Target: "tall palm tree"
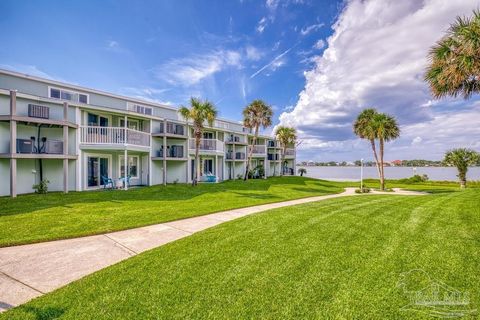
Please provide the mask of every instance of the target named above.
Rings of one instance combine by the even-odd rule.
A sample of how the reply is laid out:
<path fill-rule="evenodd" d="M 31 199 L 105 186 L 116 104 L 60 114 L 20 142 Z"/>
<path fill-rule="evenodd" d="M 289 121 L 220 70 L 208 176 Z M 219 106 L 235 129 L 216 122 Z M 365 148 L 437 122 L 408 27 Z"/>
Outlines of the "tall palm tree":
<path fill-rule="evenodd" d="M 281 147 L 282 152 L 281 157 L 281 166 L 282 164 L 281 172 L 282 177 L 283 175 L 283 166 L 285 161 L 285 157 L 286 149 L 288 145 L 295 144 L 297 137 L 296 131 L 294 128 L 290 127 L 282 126 L 280 126 L 276 128 L 275 133 L 276 138 L 279 142 Z"/>
<path fill-rule="evenodd" d="M 456 148 L 458 149 L 453 149 L 449 151 L 445 154 L 444 161 L 445 164 L 455 166 L 458 171 L 458 176 L 460 183 L 460 188 L 465 188 L 467 180 L 466 176 L 468 169 L 468 167 L 474 165 L 478 162 L 480 157 L 478 153 L 473 150 L 464 148 Z"/>
<path fill-rule="evenodd" d="M 247 162 L 245 175 L 244 180 L 248 180 L 248 173 L 251 166 L 251 161 L 253 154 L 253 146 L 255 146 L 257 141 L 260 127 L 266 128 L 272 125 L 272 120 L 273 112 L 271 107 L 261 100 L 255 100 L 243 109 L 243 115 L 244 119 L 242 124 L 247 128 L 248 128 L 254 131 L 254 135 L 252 141 L 252 146 L 249 146 Z"/>
<path fill-rule="evenodd" d="M 373 119 L 377 113 L 378 113 L 376 109 L 372 108 L 367 108 L 362 111 L 357 117 L 356 121 L 354 122 L 353 129 L 354 133 L 362 139 L 365 139 L 369 141 L 373 152 L 377 170 L 379 177 L 381 176 L 381 172 L 380 165 L 376 148 L 375 140 L 377 137 L 375 128 L 373 126 Z"/>
<path fill-rule="evenodd" d="M 461 95 L 467 100 L 472 94 L 480 92 L 480 11 L 474 11 L 472 17 L 457 17 L 456 21 L 449 28 L 446 35 L 435 44 L 431 49 L 428 56 L 430 62 L 425 75 L 425 80 L 429 85 L 433 96 L 438 99 L 447 96 L 451 96 L 455 97 Z"/>
<path fill-rule="evenodd" d="M 354 133 L 361 138 L 369 140 L 373 151 L 378 173 L 379 173 L 381 191 L 385 189 L 384 160 L 384 152 L 385 142 L 393 140 L 399 137 L 400 133 L 399 127 L 395 118 L 389 115 L 383 113 L 379 113 L 374 109 L 366 109 L 361 112 L 354 123 L 353 128 Z M 377 154 L 376 140 L 378 140 L 379 148 L 379 154 Z"/>
<path fill-rule="evenodd" d="M 190 106 L 189 108 L 182 106 L 179 110 L 179 112 L 183 117 L 186 121 L 191 120 L 194 132 L 195 144 L 195 162 L 192 185 L 196 185 L 199 179 L 200 169 L 199 151 L 201 139 L 202 139 L 204 128 L 205 123 L 208 123 L 209 126 L 212 126 L 215 119 L 218 113 L 215 106 L 207 100 L 203 101 L 199 99 L 192 97 L 190 101 Z"/>
<path fill-rule="evenodd" d="M 400 131 L 399 127 L 395 118 L 389 115 L 382 113 L 377 113 L 373 119 L 373 126 L 377 133 L 377 137 L 379 141 L 379 147 L 380 151 L 379 155 L 381 175 L 380 178 L 381 191 L 385 189 L 384 161 L 384 150 L 385 142 L 388 142 L 397 138 L 400 136 Z"/>

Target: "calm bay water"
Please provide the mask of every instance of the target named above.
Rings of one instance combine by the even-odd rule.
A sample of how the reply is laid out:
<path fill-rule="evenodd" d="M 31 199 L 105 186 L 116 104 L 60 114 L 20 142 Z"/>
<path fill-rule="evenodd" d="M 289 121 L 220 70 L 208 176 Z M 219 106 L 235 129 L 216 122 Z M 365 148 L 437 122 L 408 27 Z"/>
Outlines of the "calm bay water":
<path fill-rule="evenodd" d="M 329 180 L 360 180 L 360 167 L 309 167 L 303 167 L 307 169 L 306 176 L 314 178 Z M 440 181 L 444 180 L 455 181 L 457 180 L 457 169 L 450 167 L 417 167 L 415 170 L 416 174 L 422 175 L 427 174 L 430 180 L 435 180 Z M 414 168 L 410 167 L 385 167 L 385 173 L 386 179 L 398 179 L 411 177 L 414 173 Z M 372 178 L 378 178 L 378 174 L 375 167 L 363 167 L 363 174 L 365 179 Z M 473 167 L 468 170 L 467 178 L 470 180 L 480 180 L 480 167 Z M 301 167 L 303 166 L 298 166 L 297 169 Z"/>

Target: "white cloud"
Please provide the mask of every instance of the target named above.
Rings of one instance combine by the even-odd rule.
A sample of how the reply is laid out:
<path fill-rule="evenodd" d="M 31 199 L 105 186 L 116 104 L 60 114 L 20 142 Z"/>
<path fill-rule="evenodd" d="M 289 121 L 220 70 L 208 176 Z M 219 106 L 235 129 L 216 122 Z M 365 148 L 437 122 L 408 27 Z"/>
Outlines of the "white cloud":
<path fill-rule="evenodd" d="M 190 86 L 198 83 L 204 79 L 209 77 L 221 71 L 227 67 L 232 67 L 241 68 L 241 56 L 239 52 L 228 50 L 218 50 L 203 54 L 197 54 L 189 57 L 173 59 L 153 70 L 156 77 L 171 84 L 177 85 Z"/>
<path fill-rule="evenodd" d="M 246 52 L 246 56 L 248 60 L 257 61 L 261 59 L 263 55 L 263 52 L 255 47 L 251 46 L 247 46 L 245 50 Z"/>
<path fill-rule="evenodd" d="M 322 39 L 318 40 L 314 45 L 313 48 L 318 49 L 319 49 L 319 50 L 324 48 L 326 44 L 324 40 Z"/>
<path fill-rule="evenodd" d="M 457 144 L 468 142 L 472 137 L 458 127 L 455 121 L 456 116 L 467 119 L 472 102 L 448 109 L 449 115 L 438 112 L 442 107 L 446 109 L 446 102 L 428 102 L 431 98 L 427 87 L 423 80 L 423 75 L 427 61 L 426 56 L 431 45 L 435 43 L 458 15 L 470 15 L 478 2 L 469 0 L 456 1 L 440 0 L 369 1 L 353 0 L 348 3 L 333 26 L 334 34 L 327 39 L 328 46 L 320 57 L 315 58 L 316 65 L 312 70 L 305 72 L 306 84 L 293 111 L 282 113 L 280 123 L 297 127 L 301 137 L 310 137 L 312 151 L 315 146 L 328 148 L 329 152 L 334 152 L 332 146 L 344 146 L 348 152 L 354 153 L 356 144 L 351 127 L 354 118 L 362 108 L 373 107 L 396 116 L 402 126 L 402 138 L 391 145 L 401 151 L 401 145 L 410 147 L 413 139 L 418 136 L 422 137 L 422 143 L 415 149 L 404 149 L 428 156 L 435 154 L 440 145 Z M 441 130 L 452 137 L 443 144 L 436 130 L 437 125 L 444 128 Z M 415 128 L 418 132 L 410 134 L 411 126 L 420 126 Z M 479 132 L 475 129 L 474 134 L 478 142 Z M 360 144 L 362 151 L 366 146 Z M 478 121 L 478 112 L 474 118 Z M 403 154 L 405 159 L 410 154 Z"/>
<path fill-rule="evenodd" d="M 413 145 L 417 145 L 421 143 L 422 142 L 422 138 L 418 136 L 417 136 L 412 140 L 411 144 Z"/>
<path fill-rule="evenodd" d="M 324 23 L 320 23 L 318 24 L 314 24 L 301 29 L 300 32 L 303 36 L 307 35 L 312 32 L 317 30 L 324 26 Z"/>
<path fill-rule="evenodd" d="M 262 17 L 260 21 L 258 23 L 256 29 L 258 33 L 263 33 L 266 27 L 267 23 L 267 19 L 266 17 Z"/>

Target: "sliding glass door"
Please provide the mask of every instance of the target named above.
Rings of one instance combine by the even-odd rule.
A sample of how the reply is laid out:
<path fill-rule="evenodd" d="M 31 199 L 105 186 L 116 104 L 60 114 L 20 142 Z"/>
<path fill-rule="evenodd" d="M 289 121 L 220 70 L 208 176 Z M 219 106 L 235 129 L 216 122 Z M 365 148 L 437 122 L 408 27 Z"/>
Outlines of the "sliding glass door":
<path fill-rule="evenodd" d="M 110 161 L 109 157 L 105 156 L 87 156 L 87 187 L 98 187 L 103 185 L 103 181 L 102 177 L 109 178 L 111 173 L 109 166 Z"/>

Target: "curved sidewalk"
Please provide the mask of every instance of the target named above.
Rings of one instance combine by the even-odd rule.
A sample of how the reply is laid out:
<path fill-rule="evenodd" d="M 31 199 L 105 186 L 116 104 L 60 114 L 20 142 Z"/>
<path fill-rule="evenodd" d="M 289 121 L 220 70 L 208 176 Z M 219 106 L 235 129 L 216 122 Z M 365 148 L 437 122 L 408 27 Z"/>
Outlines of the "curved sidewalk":
<path fill-rule="evenodd" d="M 318 201 L 333 198 L 356 195 L 353 188 L 346 188 L 343 193 L 312 197 L 231 210 L 180 220 L 127 230 L 98 235 L 26 245 L 0 248 L 0 312 L 21 304 L 45 293 L 52 291 L 87 275 L 147 250 L 157 247 L 225 222 L 255 213 L 277 208 Z M 424 193 L 398 190 L 394 192 L 371 192 L 375 194 L 420 195 Z"/>

